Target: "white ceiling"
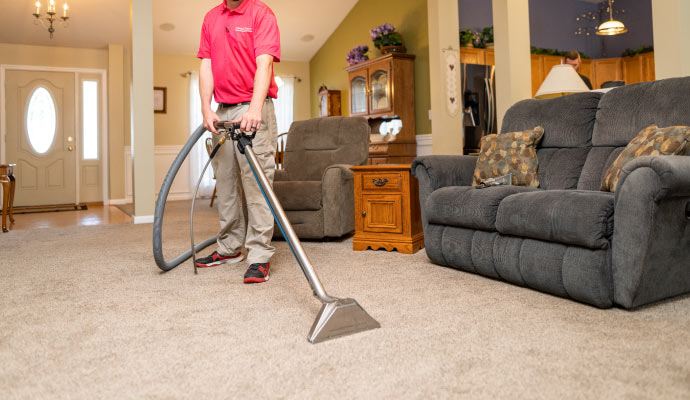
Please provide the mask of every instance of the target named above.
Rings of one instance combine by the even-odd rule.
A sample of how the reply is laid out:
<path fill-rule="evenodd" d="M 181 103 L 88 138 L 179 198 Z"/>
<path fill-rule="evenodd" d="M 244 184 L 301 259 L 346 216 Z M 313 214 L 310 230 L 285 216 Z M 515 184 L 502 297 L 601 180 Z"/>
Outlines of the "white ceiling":
<path fill-rule="evenodd" d="M 0 43 L 7 43 L 92 48 L 105 48 L 109 42 L 129 46 L 129 0 L 68 0 L 71 18 L 67 29 L 57 24 L 54 39 L 50 39 L 46 29 L 34 24 L 33 12 L 35 0 L 0 0 L 2 7 L 0 14 Z M 263 0 L 276 14 L 281 33 L 282 59 L 288 61 L 308 61 L 324 43 L 358 0 Z M 195 55 L 198 48 L 201 25 L 206 11 L 219 4 L 220 0 L 153 0 L 154 50 L 158 53 Z M 164 23 L 173 24 L 176 28 L 171 31 L 164 31 L 159 28 Z M 301 40 L 306 35 L 311 35 L 315 38 L 308 42 Z M 57 8 L 61 12 L 63 0 L 57 0 Z M 43 13 L 48 0 L 41 0 Z"/>

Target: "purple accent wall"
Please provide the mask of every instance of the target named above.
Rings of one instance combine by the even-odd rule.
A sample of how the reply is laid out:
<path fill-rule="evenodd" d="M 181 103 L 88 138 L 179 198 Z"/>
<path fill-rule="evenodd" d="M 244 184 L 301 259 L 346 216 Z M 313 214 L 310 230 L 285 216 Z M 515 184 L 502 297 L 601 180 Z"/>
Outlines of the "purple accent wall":
<path fill-rule="evenodd" d="M 530 27 L 531 45 L 537 47 L 557 49 L 564 51 L 574 49 L 584 53 L 593 58 L 619 57 L 626 48 L 636 49 L 644 45 L 653 45 L 651 5 L 651 0 L 616 0 L 614 4 L 614 10 L 624 9 L 628 12 L 619 18 L 625 23 L 629 30 L 626 34 L 610 37 L 597 36 L 593 33 L 589 36 L 577 36 L 573 34 L 580 24 L 574 20 L 578 14 L 599 9 L 599 5 L 577 0 L 529 0 Z M 460 30 L 470 28 L 476 31 L 493 24 L 491 0 L 458 0 Z"/>
<path fill-rule="evenodd" d="M 492 4 L 492 0 L 458 0 L 459 16 L 459 26 L 461 30 L 470 28 L 474 31 L 479 31 L 485 27 L 493 25 Z"/>

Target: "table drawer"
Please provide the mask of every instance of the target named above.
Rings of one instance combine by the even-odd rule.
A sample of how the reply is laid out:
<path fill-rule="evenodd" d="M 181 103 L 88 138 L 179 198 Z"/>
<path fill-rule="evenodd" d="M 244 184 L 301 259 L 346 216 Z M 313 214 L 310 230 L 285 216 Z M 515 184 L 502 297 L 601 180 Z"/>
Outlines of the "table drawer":
<path fill-rule="evenodd" d="M 401 173 L 395 172 L 374 172 L 370 173 L 362 173 L 362 190 L 369 191 L 375 191 L 379 192 L 383 191 L 388 192 L 398 192 L 402 191 L 402 184 L 403 178 Z"/>

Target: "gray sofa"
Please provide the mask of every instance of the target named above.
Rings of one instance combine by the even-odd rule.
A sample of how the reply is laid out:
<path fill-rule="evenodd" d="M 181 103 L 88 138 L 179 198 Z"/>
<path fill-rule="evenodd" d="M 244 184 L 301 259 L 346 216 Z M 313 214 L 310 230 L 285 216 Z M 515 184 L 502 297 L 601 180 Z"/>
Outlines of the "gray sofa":
<path fill-rule="evenodd" d="M 690 291 L 690 223 L 688 212 L 690 193 L 690 156 L 641 157 L 626 164 L 615 193 L 601 192 L 599 188 L 606 169 L 640 130 L 651 124 L 661 127 L 690 124 L 690 77 L 643 83 L 617 88 L 605 94 L 589 92 L 554 99 L 521 101 L 508 110 L 503 121 L 502 132 L 519 131 L 541 125 L 546 130 L 538 148 L 540 189 L 512 186 L 477 189 L 470 186 L 477 157 L 467 156 L 431 156 L 417 158 L 412 165 L 412 172 L 419 182 L 426 251 L 429 258 L 437 264 L 483 275 L 604 308 L 615 305 L 632 308 Z"/>
<path fill-rule="evenodd" d="M 353 173 L 349 168 L 354 165 L 361 165 L 366 163 L 368 155 L 370 128 L 366 120 L 362 118 L 346 117 L 326 117 L 294 122 L 288 132 L 282 170 L 277 170 L 274 179 L 273 188 L 298 237 L 302 239 L 321 239 L 327 237 L 340 237 L 354 231 L 354 194 Z M 280 230 L 276 226 L 273 238 L 283 238 Z"/>

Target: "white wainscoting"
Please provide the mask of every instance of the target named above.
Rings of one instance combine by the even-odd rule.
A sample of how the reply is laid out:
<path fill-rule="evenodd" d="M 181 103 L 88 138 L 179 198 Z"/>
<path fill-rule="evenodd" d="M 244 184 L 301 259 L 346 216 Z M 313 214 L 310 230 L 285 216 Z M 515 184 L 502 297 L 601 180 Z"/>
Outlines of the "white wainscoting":
<path fill-rule="evenodd" d="M 432 155 L 432 134 L 426 134 L 424 135 L 416 135 L 417 151 L 417 156 L 423 156 Z"/>
<path fill-rule="evenodd" d="M 155 192 L 157 196 L 165 176 L 175 158 L 183 146 L 154 146 L 154 153 L 155 183 Z M 189 158 L 187 158 L 181 167 L 172 185 L 168 196 L 168 200 L 188 200 L 192 198 L 192 190 L 190 178 Z M 127 203 L 133 202 L 132 163 L 132 155 L 130 146 L 124 146 L 125 160 L 125 171 L 126 199 Z"/>
<path fill-rule="evenodd" d="M 182 148 L 182 145 L 176 146 L 171 145 L 167 146 L 154 146 L 154 156 L 156 195 L 157 195 L 170 166 L 177 155 Z M 190 179 L 189 159 L 187 158 L 181 167 L 174 181 L 167 200 L 187 200 L 191 199 L 193 190 Z M 121 204 L 132 203 L 133 199 L 132 166 L 132 161 L 131 146 L 124 146 L 125 166 L 125 175 L 126 195 L 126 199 L 114 199 L 109 202 L 112 204 Z M 417 149 L 417 156 L 424 156 L 432 154 L 432 134 L 416 135 Z"/>

